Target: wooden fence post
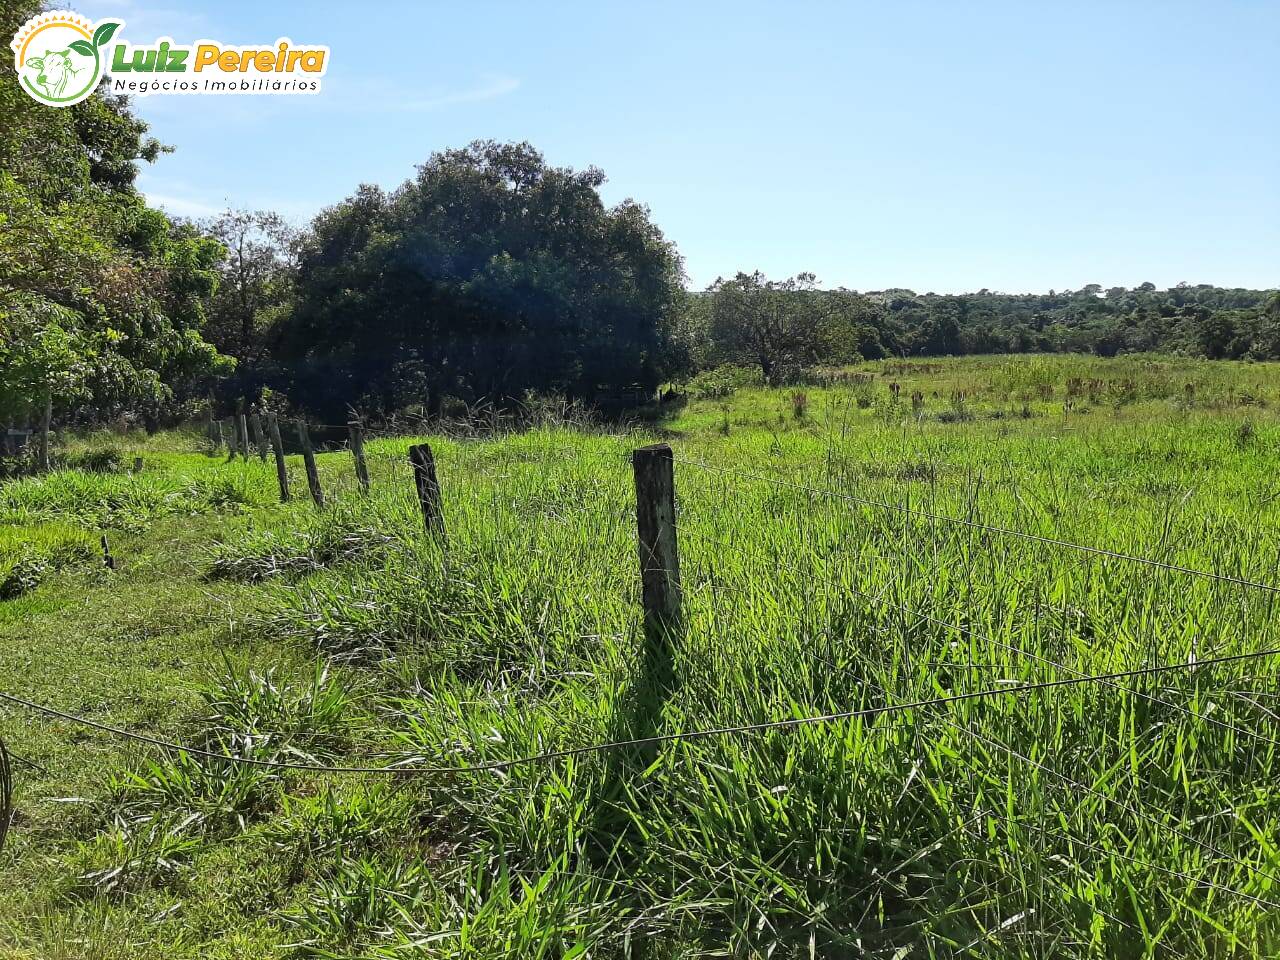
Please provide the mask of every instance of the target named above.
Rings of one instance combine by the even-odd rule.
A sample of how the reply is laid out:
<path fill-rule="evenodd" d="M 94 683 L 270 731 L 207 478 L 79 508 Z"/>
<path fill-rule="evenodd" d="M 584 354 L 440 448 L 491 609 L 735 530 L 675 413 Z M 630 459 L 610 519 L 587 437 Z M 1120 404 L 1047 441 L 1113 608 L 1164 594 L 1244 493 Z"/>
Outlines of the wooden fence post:
<path fill-rule="evenodd" d="M 210 405 L 207 412 L 206 435 L 211 445 L 212 450 L 215 456 L 221 445 L 221 430 L 214 417 L 212 405 Z"/>
<path fill-rule="evenodd" d="M 281 502 L 289 502 L 290 496 L 287 469 L 284 450 L 277 418 L 275 412 L 267 412 L 267 424 L 274 455 Z"/>
<path fill-rule="evenodd" d="M 52 387 L 46 387 L 45 398 L 42 414 L 37 451 L 39 471 L 48 472 L 51 466 L 50 449 L 50 441 L 49 437 L 52 417 Z"/>
<path fill-rule="evenodd" d="M 244 461 L 248 461 L 250 456 L 249 449 L 249 437 L 246 413 L 240 412 L 237 419 L 239 436 L 239 446 L 241 455 Z"/>
<path fill-rule="evenodd" d="M 298 433 L 303 455 L 306 475 L 311 496 L 317 507 L 324 507 L 324 499 L 308 428 L 305 418 L 297 420 Z"/>
<path fill-rule="evenodd" d="M 260 461 L 266 463 L 268 452 L 268 442 L 263 427 L 261 416 L 255 410 L 250 416 L 250 424 L 254 441 L 258 451 Z"/>
<path fill-rule="evenodd" d="M 226 438 L 227 455 L 226 462 L 233 462 L 238 453 L 239 442 L 238 437 L 238 430 L 236 418 L 233 416 L 227 419 Z"/>
<path fill-rule="evenodd" d="M 352 452 L 355 464 L 355 472 L 363 491 L 368 492 L 370 485 L 369 477 L 363 444 L 363 429 L 361 423 L 353 421 L 348 424 Z"/>
<path fill-rule="evenodd" d="M 412 445 L 409 450 L 409 458 L 414 471 L 415 485 L 426 529 L 436 535 L 443 541 L 445 537 L 445 529 L 440 500 L 440 489 L 437 477 L 433 454 L 428 444 Z"/>
<path fill-rule="evenodd" d="M 639 553 L 645 633 L 650 640 L 656 640 L 679 628 L 681 620 L 681 590 L 675 516 L 674 461 L 672 450 L 666 443 L 635 449 L 632 458 L 636 494 Z"/>

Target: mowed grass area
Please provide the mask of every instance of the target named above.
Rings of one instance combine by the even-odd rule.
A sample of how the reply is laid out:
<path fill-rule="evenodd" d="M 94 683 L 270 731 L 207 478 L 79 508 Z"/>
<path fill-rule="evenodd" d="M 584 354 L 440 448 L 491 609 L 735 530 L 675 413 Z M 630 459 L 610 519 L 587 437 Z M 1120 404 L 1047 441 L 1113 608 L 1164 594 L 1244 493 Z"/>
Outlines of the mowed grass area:
<path fill-rule="evenodd" d="M 41 569 L 0 604 L 0 691 L 222 754 L 303 764 L 472 766 L 598 743 L 860 710 L 1277 648 L 1276 593 L 945 522 L 954 517 L 1264 583 L 1280 583 L 1280 367 L 1134 358 L 1035 357 L 869 364 L 814 386 L 696 399 L 644 430 L 542 428 L 489 440 L 433 438 L 448 533 L 444 547 L 421 529 L 404 437 L 369 441 L 372 492 L 360 493 L 345 451 L 320 454 L 329 505 L 313 509 L 296 456 L 289 459 L 296 501 L 277 504 L 273 465 L 202 456 L 193 437 L 151 440 L 140 475 L 69 473 L 0 485 L 0 556 Z M 1280 954 L 1280 657 L 1264 656 L 1221 665 L 1026 691 L 758 732 L 672 741 L 474 773 L 380 776 L 275 770 L 165 753 L 5 705 L 0 734 L 16 755 L 17 815 L 0 860 L 0 955 L 18 957 L 703 957 L 1271 957 Z M 674 447 L 686 628 L 666 646 L 646 647 L 641 636 L 630 450 L 662 438 Z M 112 573 L 98 559 L 103 531 L 118 562 Z"/>

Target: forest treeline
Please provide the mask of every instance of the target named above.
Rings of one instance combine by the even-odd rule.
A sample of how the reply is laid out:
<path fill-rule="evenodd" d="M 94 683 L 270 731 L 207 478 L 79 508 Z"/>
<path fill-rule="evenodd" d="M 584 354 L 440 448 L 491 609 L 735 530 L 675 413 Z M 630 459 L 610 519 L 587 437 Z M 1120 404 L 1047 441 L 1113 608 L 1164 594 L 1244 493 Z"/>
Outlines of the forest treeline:
<path fill-rule="evenodd" d="M 83 422 L 125 416 L 152 428 L 213 406 L 221 414 L 241 403 L 295 408 L 333 419 L 355 409 L 375 416 L 415 405 L 439 414 L 451 403 L 514 403 L 531 393 L 555 393 L 590 403 L 650 396 L 661 386 L 719 364 L 754 365 L 769 382 L 784 382 L 811 367 L 882 357 L 1004 352 L 1075 351 L 1109 355 L 1130 351 L 1164 351 L 1218 358 L 1280 359 L 1280 296 L 1275 292 L 1183 285 L 1160 291 L 1152 285 L 1015 295 L 987 291 L 955 296 L 886 291 L 823 290 L 809 273 L 778 281 L 746 272 L 688 292 L 679 254 L 638 202 L 603 203 L 603 172 L 550 166 L 532 145 L 482 142 L 433 154 L 397 189 L 364 186 L 299 229 L 272 212 L 231 211 L 203 222 L 179 221 L 148 205 L 135 186 L 138 164 L 157 162 L 166 151 L 122 99 L 100 93 L 66 110 L 37 105 L 18 89 L 11 62 L 0 75 L 0 422 Z M 0 31 L 11 31 L 38 7 L 24 0 L 6 6 Z"/>

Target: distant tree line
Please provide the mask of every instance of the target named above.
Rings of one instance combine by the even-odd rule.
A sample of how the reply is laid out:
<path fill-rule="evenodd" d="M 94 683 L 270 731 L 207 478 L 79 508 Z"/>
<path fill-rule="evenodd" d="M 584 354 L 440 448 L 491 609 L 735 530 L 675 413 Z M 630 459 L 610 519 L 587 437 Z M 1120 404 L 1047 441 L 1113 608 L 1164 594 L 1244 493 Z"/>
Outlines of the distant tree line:
<path fill-rule="evenodd" d="M 692 295 L 681 326 L 687 354 L 697 368 L 726 363 L 758 367 L 769 382 L 781 382 L 803 367 L 893 356 L 934 356 L 999 353 L 1072 352 L 1111 356 L 1126 352 L 1165 352 L 1219 359 L 1280 360 L 1280 292 L 1181 284 L 1164 291 L 1147 282 L 1133 288 L 1086 286 L 1079 290 L 1020 295 L 984 291 L 957 295 L 918 294 L 904 289 L 867 292 L 817 289 L 811 273 L 775 283 L 758 274 L 739 274 L 731 280 L 718 280 L 704 292 Z"/>
<path fill-rule="evenodd" d="M 51 416 L 61 423 L 123 416 L 153 427 L 213 405 L 221 415 L 243 403 L 293 406 L 333 421 L 354 408 L 375 415 L 420 405 L 431 416 L 463 402 L 516 403 L 530 393 L 554 393 L 592 403 L 652 396 L 659 386 L 723 363 L 757 367 L 769 382 L 785 382 L 808 367 L 890 356 L 1046 351 L 1169 351 L 1219 358 L 1280 359 L 1280 297 L 1273 291 L 1231 290 L 1205 286 L 1098 288 L 1030 295 L 823 291 L 810 273 L 779 281 L 743 272 L 699 292 L 686 292 L 680 256 L 637 202 L 603 203 L 601 170 L 552 167 L 532 146 L 484 141 L 434 154 L 394 191 L 366 185 L 298 230 L 272 212 L 230 211 L 200 223 L 178 221 L 149 206 L 134 185 L 139 162 L 153 162 L 166 150 L 130 111 L 128 101 L 100 93 L 66 110 L 49 109 L 25 97 L 7 60 L 0 66 L 0 322 L 0 425 Z M 0 11 L 0 33 L 13 32 L 39 5 L 22 0 Z"/>

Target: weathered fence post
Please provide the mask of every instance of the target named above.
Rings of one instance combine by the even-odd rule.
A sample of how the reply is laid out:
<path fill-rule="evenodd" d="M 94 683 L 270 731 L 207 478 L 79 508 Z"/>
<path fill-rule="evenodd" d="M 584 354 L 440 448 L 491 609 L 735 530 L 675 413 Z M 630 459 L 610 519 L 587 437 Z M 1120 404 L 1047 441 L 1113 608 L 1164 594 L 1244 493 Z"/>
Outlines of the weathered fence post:
<path fill-rule="evenodd" d="M 248 461 L 250 456 L 249 449 L 249 437 L 246 413 L 240 412 L 237 419 L 239 436 L 239 446 L 241 455 L 244 461 Z"/>
<path fill-rule="evenodd" d="M 214 417 L 212 405 L 210 405 L 207 412 L 206 435 L 210 443 L 213 453 L 216 454 L 221 445 L 221 430 Z"/>
<path fill-rule="evenodd" d="M 639 552 L 645 634 L 652 642 L 679 628 L 681 621 L 681 589 L 675 518 L 674 460 L 671 448 L 666 443 L 635 449 L 632 458 L 636 494 Z"/>
<path fill-rule="evenodd" d="M 107 535 L 105 533 L 101 535 L 100 542 L 103 556 L 104 564 L 108 569 L 114 571 L 116 568 L 116 562 L 111 552 Z"/>
<path fill-rule="evenodd" d="M 370 485 L 369 477 L 363 444 L 363 428 L 359 422 L 353 421 L 348 424 L 352 454 L 355 464 L 355 472 L 363 491 L 368 492 Z"/>
<path fill-rule="evenodd" d="M 433 454 L 428 444 L 412 445 L 409 450 L 410 461 L 413 468 L 416 489 L 426 529 L 444 540 L 445 529 L 440 500 L 440 488 L 437 478 Z"/>
<path fill-rule="evenodd" d="M 144 459 L 140 456 L 134 458 L 133 465 L 133 473 L 137 474 L 142 472 L 144 464 Z"/>
<path fill-rule="evenodd" d="M 277 418 L 275 412 L 268 412 L 266 416 L 271 445 L 273 449 L 281 502 L 288 502 L 290 498 L 288 476 L 284 450 Z"/>
<path fill-rule="evenodd" d="M 46 387 L 45 400 L 42 414 L 37 453 L 39 471 L 48 472 L 51 466 L 50 451 L 50 441 L 49 437 L 52 417 L 52 387 Z"/>
<path fill-rule="evenodd" d="M 231 451 L 231 445 L 225 435 L 224 422 L 220 419 L 216 421 L 217 441 L 218 450 L 225 446 Z"/>
<path fill-rule="evenodd" d="M 266 463 L 268 452 L 268 442 L 263 427 L 261 416 L 255 411 L 250 414 L 250 424 L 254 441 L 258 451 L 260 461 Z"/>
<path fill-rule="evenodd" d="M 227 419 L 226 441 L 227 453 L 226 463 L 233 462 L 237 455 L 239 444 L 236 418 L 233 416 Z"/>
<path fill-rule="evenodd" d="M 317 507 L 324 507 L 324 499 L 308 428 L 305 418 L 297 420 L 298 435 L 302 450 L 306 475 L 311 496 Z"/>

